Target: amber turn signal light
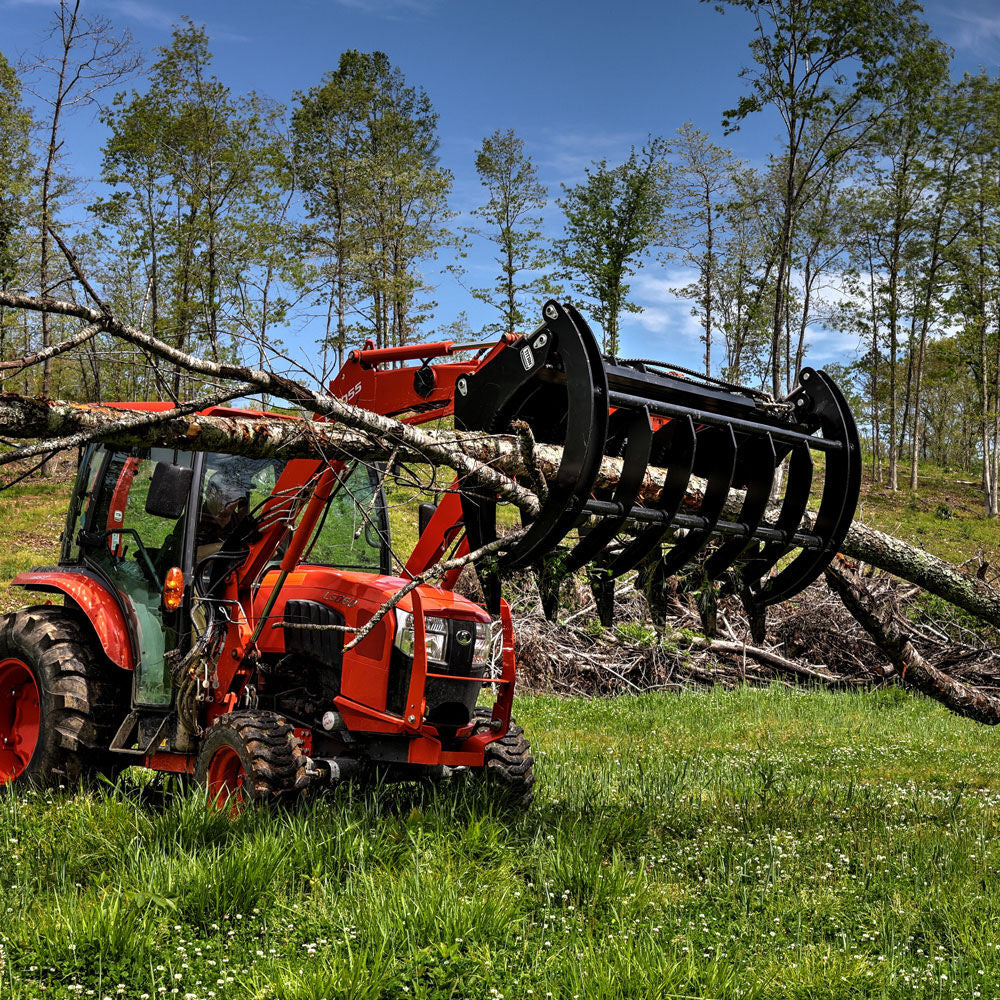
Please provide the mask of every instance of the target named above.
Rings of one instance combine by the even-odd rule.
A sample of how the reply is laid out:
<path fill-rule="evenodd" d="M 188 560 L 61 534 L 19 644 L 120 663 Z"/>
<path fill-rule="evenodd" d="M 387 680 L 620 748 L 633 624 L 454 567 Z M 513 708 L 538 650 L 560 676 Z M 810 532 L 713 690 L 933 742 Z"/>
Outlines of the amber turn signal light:
<path fill-rule="evenodd" d="M 182 570 L 176 566 L 170 568 L 166 574 L 163 592 L 163 605 L 168 610 L 175 610 L 180 607 L 183 599 L 184 581 Z"/>

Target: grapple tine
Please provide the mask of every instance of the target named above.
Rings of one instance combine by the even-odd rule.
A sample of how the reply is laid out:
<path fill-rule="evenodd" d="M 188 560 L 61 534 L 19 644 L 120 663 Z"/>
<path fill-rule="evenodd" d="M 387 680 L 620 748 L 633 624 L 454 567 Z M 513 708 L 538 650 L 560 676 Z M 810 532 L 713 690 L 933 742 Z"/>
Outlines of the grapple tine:
<path fill-rule="evenodd" d="M 752 543 L 754 539 L 753 532 L 759 525 L 766 512 L 774 480 L 777 458 L 773 439 L 769 432 L 762 437 L 746 439 L 740 449 L 739 464 L 748 471 L 749 478 L 737 522 L 746 528 L 746 537 L 730 536 L 705 562 L 705 572 L 708 578 L 720 578 L 726 571 Z"/>
<path fill-rule="evenodd" d="M 707 543 L 720 517 L 731 487 L 735 473 L 738 449 L 735 435 L 731 427 L 701 431 L 700 451 L 711 455 L 713 463 L 699 510 L 702 525 L 688 529 L 688 534 L 677 542 L 661 559 L 656 569 L 656 578 L 661 581 L 674 574 L 694 557 Z M 711 435 L 712 441 L 704 440 Z"/>
<path fill-rule="evenodd" d="M 861 473 L 861 451 L 857 428 L 843 395 L 826 373 L 806 368 L 801 373 L 801 383 L 806 387 L 811 406 L 821 422 L 824 437 L 839 440 L 844 445 L 839 450 L 827 451 L 823 493 L 812 532 L 825 544 L 813 549 L 805 549 L 786 567 L 774 577 L 767 580 L 756 597 L 759 603 L 767 605 L 780 602 L 797 594 L 814 580 L 834 555 L 846 535 L 854 516 L 860 491 Z"/>
<path fill-rule="evenodd" d="M 463 491 L 461 498 L 462 510 L 469 550 L 474 551 L 497 537 L 496 526 L 497 505 L 494 499 L 469 491 Z M 477 569 L 486 607 L 493 614 L 499 614 L 501 594 L 500 582 L 495 566 L 495 560 L 480 562 Z"/>
<path fill-rule="evenodd" d="M 804 442 L 793 448 L 789 461 L 786 489 L 779 514 L 773 526 L 784 534 L 783 540 L 769 541 L 762 546 L 759 554 L 745 564 L 742 574 L 744 583 L 752 589 L 760 587 L 760 582 L 792 545 L 791 537 L 798 527 L 807 508 L 812 483 L 814 466 L 811 451 Z"/>
<path fill-rule="evenodd" d="M 565 572 L 570 573 L 593 560 L 613 540 L 624 524 L 641 488 L 650 457 L 654 436 L 648 409 L 644 408 L 632 414 L 629 421 L 621 475 L 614 491 L 613 502 L 620 506 L 620 515 L 605 518 L 592 527 L 569 553 L 564 561 Z M 615 416 L 624 411 L 616 411 Z"/>
<path fill-rule="evenodd" d="M 692 419 L 688 417 L 673 420 L 658 431 L 654 437 L 653 454 L 658 455 L 662 452 L 667 454 L 668 471 L 655 506 L 665 515 L 663 523 L 652 525 L 640 531 L 632 541 L 627 544 L 620 554 L 608 563 L 607 568 L 612 577 L 618 577 L 633 569 L 657 547 L 668 531 L 685 497 L 696 459 L 698 438 Z"/>
<path fill-rule="evenodd" d="M 613 624 L 614 612 L 615 580 L 605 565 L 593 564 L 587 568 L 588 579 L 594 598 L 599 620 L 604 627 L 609 627 Z"/>
<path fill-rule="evenodd" d="M 603 362 L 592 334 L 573 308 L 550 301 L 544 306 L 547 323 L 526 338 L 520 349 L 503 353 L 492 360 L 491 380 L 477 383 L 475 393 L 459 378 L 455 405 L 456 425 L 461 429 L 501 431 L 527 407 L 555 410 L 551 398 L 554 387 L 536 377 L 548 358 L 554 339 L 558 344 L 559 358 L 566 382 L 564 413 L 552 413 L 549 420 L 565 423 L 563 454 L 557 474 L 548 484 L 549 496 L 517 547 L 498 561 L 504 569 L 522 568 L 552 551 L 573 527 L 589 494 L 602 460 L 608 421 L 608 394 Z"/>

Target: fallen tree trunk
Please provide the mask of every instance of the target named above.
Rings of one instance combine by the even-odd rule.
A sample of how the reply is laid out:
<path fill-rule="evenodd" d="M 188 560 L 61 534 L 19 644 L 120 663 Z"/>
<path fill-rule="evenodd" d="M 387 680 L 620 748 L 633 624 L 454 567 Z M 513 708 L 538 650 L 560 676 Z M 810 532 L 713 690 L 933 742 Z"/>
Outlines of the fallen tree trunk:
<path fill-rule="evenodd" d="M 924 658 L 907 635 L 893 622 L 891 612 L 879 608 L 877 600 L 858 575 L 852 571 L 842 559 L 837 559 L 825 571 L 826 581 L 858 623 L 866 630 L 889 660 L 895 671 L 891 676 L 904 686 L 918 691 L 938 701 L 955 713 L 987 725 L 1000 725 L 1000 699 L 959 681 Z"/>
<path fill-rule="evenodd" d="M 219 398 L 155 413 L 122 410 L 106 406 L 39 400 L 9 394 L 0 397 L 0 434 L 9 438 L 41 438 L 39 444 L 0 455 L 0 463 L 93 439 L 137 447 L 161 446 L 259 456 L 356 458 L 371 461 L 397 456 L 401 459 L 447 465 L 470 483 L 492 490 L 531 517 L 539 512 L 538 496 L 514 480 L 541 473 L 548 478 L 556 476 L 562 456 L 561 447 L 536 443 L 530 458 L 516 435 L 488 435 L 476 432 L 425 431 L 340 403 L 357 427 L 331 421 L 299 420 L 280 417 L 202 416 L 191 411 L 217 402 Z M 1000 627 L 1000 592 L 941 558 L 855 520 L 840 548 L 844 554 L 908 580 L 988 623 Z M 639 498 L 653 501 L 659 494 L 667 470 L 648 467 Z M 611 488 L 621 475 L 622 459 L 604 458 L 597 486 Z M 690 510 L 701 503 L 702 482 L 694 478 L 685 502 Z M 734 490 L 726 507 L 731 516 L 737 512 L 743 496 Z M 227 392 L 229 397 L 250 391 L 243 382 Z M 771 507 L 770 517 L 777 516 L 777 507 Z"/>
<path fill-rule="evenodd" d="M 415 461 L 452 468 L 465 485 L 471 485 L 517 507 L 530 517 L 539 514 L 540 496 L 524 485 L 555 476 L 562 460 L 561 449 L 515 436 L 426 431 L 348 404 L 273 371 L 203 358 L 184 352 L 119 319 L 88 282 L 75 257 L 56 232 L 52 233 L 91 304 L 0 291 L 0 306 L 62 315 L 80 321 L 82 329 L 62 342 L 2 363 L 2 370 L 22 370 L 72 350 L 100 332 L 137 348 L 145 355 L 214 387 L 214 394 L 189 404 L 145 412 L 0 396 L 0 433 L 10 438 L 36 438 L 36 443 L 0 454 L 0 464 L 98 440 L 133 447 L 161 446 L 259 456 Z M 841 547 L 842 552 L 908 580 L 994 626 L 1000 626 L 1000 594 L 981 581 L 903 541 L 855 521 Z M 827 579 L 849 581 L 836 593 L 890 657 L 900 678 L 938 698 L 955 711 L 982 722 L 1000 722 L 1000 702 L 949 677 L 922 657 L 913 644 L 866 606 L 866 589 L 853 590 L 848 577 L 835 568 Z M 257 391 L 282 399 L 327 420 L 321 421 L 198 415 L 195 410 Z M 745 673 L 744 657 L 801 679 L 829 682 L 830 678 L 808 666 L 797 664 L 773 650 L 745 647 L 742 643 L 705 640 L 691 647 L 739 661 L 739 674 Z M 660 494 L 666 471 L 648 467 L 639 494 L 639 502 L 655 500 Z M 595 488 L 610 490 L 622 475 L 621 459 L 605 458 Z M 691 479 L 685 501 L 688 510 L 699 509 L 705 484 Z M 722 516 L 735 517 L 744 497 L 733 490 Z M 714 674 L 692 666 L 692 675 L 714 683 Z M 766 515 L 772 524 L 778 512 L 773 506 Z"/>

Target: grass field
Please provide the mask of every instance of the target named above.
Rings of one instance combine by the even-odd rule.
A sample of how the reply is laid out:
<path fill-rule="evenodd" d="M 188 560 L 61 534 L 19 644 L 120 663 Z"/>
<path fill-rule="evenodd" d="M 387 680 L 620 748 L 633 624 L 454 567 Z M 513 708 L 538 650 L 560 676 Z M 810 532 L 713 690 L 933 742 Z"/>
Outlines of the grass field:
<path fill-rule="evenodd" d="M 537 748 L 538 797 L 528 811 L 512 820 L 475 786 L 340 792 L 287 814 L 228 817 L 207 811 L 195 794 L 158 805 L 135 790 L 0 799 L 0 898 L 5 914 L 0 930 L 7 965 L 0 978 L 0 997 L 294 998 L 895 997 L 975 998 L 1000 996 L 1000 782 L 998 734 L 955 718 L 936 706 L 893 692 L 839 695 L 777 689 L 583 702 L 522 698 L 518 708 Z"/>

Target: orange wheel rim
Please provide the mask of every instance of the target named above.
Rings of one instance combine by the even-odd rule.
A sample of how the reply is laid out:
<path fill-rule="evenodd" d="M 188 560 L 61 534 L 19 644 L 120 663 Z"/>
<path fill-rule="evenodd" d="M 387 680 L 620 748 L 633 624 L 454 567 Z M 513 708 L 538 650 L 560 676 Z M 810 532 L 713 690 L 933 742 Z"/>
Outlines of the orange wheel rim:
<path fill-rule="evenodd" d="M 219 809 L 228 807 L 235 813 L 244 802 L 243 787 L 246 777 L 242 761 L 238 753 L 232 747 L 222 746 L 214 753 L 208 766 L 207 779 L 207 788 L 210 804 Z"/>
<path fill-rule="evenodd" d="M 39 688 L 31 670 L 21 659 L 8 658 L 0 661 L 0 785 L 6 784 L 20 776 L 27 767 L 37 747 L 41 715 Z"/>

